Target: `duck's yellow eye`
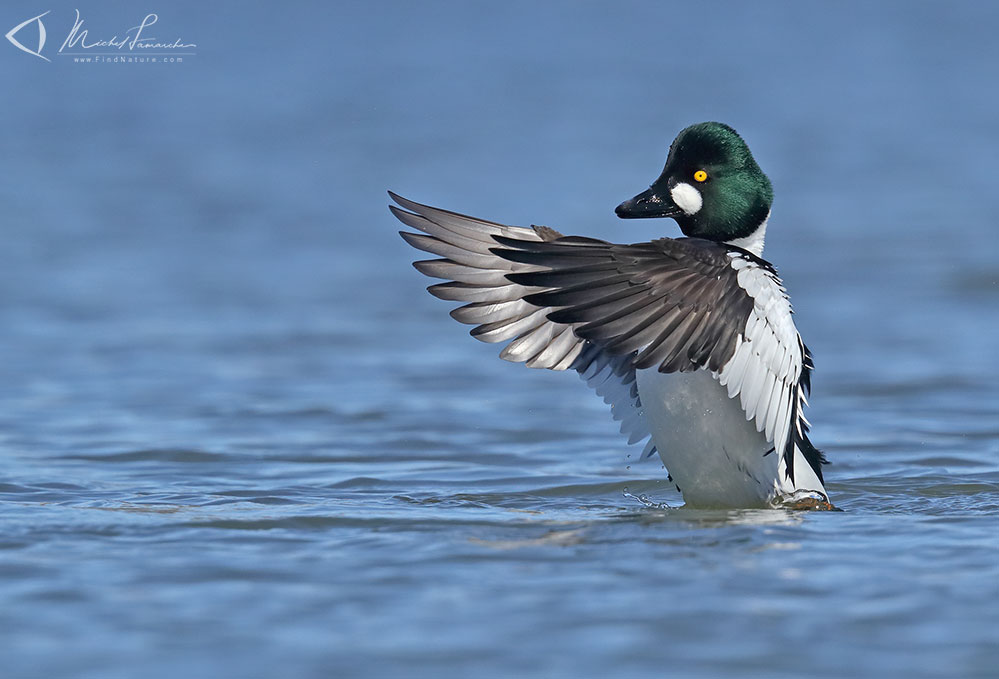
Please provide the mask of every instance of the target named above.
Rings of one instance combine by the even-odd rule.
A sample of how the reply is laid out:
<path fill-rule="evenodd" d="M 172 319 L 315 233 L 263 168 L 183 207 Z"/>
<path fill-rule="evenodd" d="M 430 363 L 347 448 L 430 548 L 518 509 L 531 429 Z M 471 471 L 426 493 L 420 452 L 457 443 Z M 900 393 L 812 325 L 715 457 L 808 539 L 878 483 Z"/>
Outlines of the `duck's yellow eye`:
<path fill-rule="evenodd" d="M 707 180 L 708 174 L 703 170 L 698 170 L 694 172 L 693 178 L 698 182 L 703 182 Z"/>

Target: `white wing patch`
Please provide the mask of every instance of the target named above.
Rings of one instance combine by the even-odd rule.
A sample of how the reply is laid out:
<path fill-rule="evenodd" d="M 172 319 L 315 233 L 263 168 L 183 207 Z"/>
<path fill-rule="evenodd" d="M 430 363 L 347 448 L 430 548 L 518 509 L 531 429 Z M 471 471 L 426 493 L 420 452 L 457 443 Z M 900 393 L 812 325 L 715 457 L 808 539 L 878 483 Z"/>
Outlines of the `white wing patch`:
<path fill-rule="evenodd" d="M 731 265 L 737 272 L 738 284 L 754 299 L 754 306 L 733 356 L 716 376 L 732 398 L 738 395 L 747 420 L 755 420 L 757 430 L 764 433 L 782 458 L 793 425 L 800 427 L 800 422 L 792 423 L 792 418 L 806 422 L 800 414 L 805 401 L 799 381 L 802 372 L 803 356 L 802 345 L 792 318 L 792 309 L 781 281 L 775 273 L 738 252 L 730 252 Z"/>

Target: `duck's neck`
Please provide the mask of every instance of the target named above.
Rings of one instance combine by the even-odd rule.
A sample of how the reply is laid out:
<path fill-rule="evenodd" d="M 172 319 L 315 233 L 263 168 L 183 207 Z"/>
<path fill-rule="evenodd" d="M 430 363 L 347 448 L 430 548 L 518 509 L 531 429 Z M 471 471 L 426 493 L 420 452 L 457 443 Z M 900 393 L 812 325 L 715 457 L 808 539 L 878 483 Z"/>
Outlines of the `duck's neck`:
<path fill-rule="evenodd" d="M 736 246 L 746 250 L 761 258 L 765 241 L 766 228 L 770 214 L 768 211 L 767 215 L 762 222 L 750 235 L 732 240 L 726 241 L 727 244 Z"/>

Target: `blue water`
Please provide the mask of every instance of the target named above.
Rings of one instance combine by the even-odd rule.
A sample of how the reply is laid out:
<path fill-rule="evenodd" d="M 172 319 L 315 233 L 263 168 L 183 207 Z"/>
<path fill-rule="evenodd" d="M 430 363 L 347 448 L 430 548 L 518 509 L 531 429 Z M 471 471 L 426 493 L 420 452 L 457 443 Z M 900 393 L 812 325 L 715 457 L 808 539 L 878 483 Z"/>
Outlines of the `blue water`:
<path fill-rule="evenodd" d="M 155 35 L 197 42 L 197 55 L 175 64 L 83 64 L 55 55 L 78 6 L 60 0 L 0 8 L 1 32 L 47 9 L 49 63 L 2 42 L 0 318 L 0 656 L 3 677 L 810 676 L 987 677 L 999 668 L 999 322 L 997 147 L 999 140 L 999 5 L 901 2 L 822 7 L 785 3 L 509 3 L 471 6 L 430 3 L 164 3 Z M 792 292 L 798 326 L 814 353 L 813 439 L 829 455 L 828 488 L 841 513 L 651 509 L 624 493 L 679 505 L 658 462 L 638 464 L 602 404 L 572 375 L 531 371 L 496 359 L 497 348 L 472 341 L 429 294 L 386 206 L 386 188 L 421 201 L 514 224 L 545 223 L 571 233 L 628 241 L 678 233 L 671 222 L 620 222 L 611 209 L 656 178 L 676 131 L 705 118 L 724 120 L 742 132 L 777 190 L 767 250 Z M 122 2 L 79 8 L 95 38 L 137 25 L 147 10 Z"/>

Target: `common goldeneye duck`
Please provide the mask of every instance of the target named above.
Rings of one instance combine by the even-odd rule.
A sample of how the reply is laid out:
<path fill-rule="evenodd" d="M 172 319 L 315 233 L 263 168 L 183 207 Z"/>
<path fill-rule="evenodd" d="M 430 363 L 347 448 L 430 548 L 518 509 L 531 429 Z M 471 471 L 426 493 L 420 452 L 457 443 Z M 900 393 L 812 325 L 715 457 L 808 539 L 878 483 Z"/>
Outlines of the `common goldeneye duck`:
<path fill-rule="evenodd" d="M 393 215 L 421 233 L 399 232 L 411 246 L 443 258 L 414 262 L 420 273 L 449 281 L 427 288 L 437 298 L 466 303 L 450 312 L 457 321 L 477 326 L 470 333 L 483 342 L 507 343 L 499 356 L 535 368 L 577 371 L 610 406 L 630 444 L 648 439 L 643 455 L 658 453 L 688 507 L 790 507 L 832 509 L 821 476 L 824 457 L 810 442 L 803 410 L 810 385 L 811 357 L 794 324 L 788 296 L 774 267 L 761 257 L 773 195 L 771 185 L 741 137 L 728 125 L 709 121 L 684 128 L 671 145 L 665 167 L 650 188 L 615 208 L 619 218 L 674 218 L 685 236 L 626 245 L 562 234 L 550 228 L 507 226 L 416 203 L 390 192 Z"/>

